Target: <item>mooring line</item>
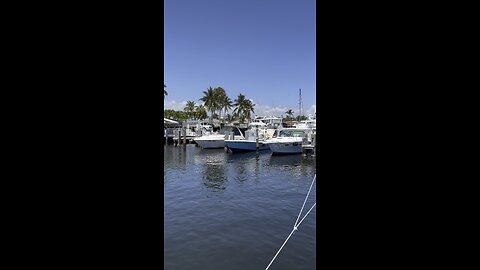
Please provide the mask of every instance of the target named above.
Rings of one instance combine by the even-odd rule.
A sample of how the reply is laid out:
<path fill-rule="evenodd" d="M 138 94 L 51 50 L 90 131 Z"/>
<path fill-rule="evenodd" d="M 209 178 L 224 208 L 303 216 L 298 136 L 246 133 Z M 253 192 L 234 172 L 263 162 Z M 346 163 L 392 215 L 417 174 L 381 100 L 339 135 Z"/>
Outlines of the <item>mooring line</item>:
<path fill-rule="evenodd" d="M 302 222 L 305 218 L 310 212 L 313 208 L 314 206 L 315 208 L 316 204 L 315 202 L 310 209 L 300 222 L 297 224 L 297 229 L 298 227 Z"/>
<path fill-rule="evenodd" d="M 309 195 L 314 182 L 316 178 L 316 173 L 313 179 L 310 187 L 303 204 L 296 221 L 294 227 L 296 227 L 301 214 L 303 211 L 304 207 Z"/>
<path fill-rule="evenodd" d="M 280 252 L 281 251 L 283 247 L 289 239 L 293 233 L 296 229 L 293 229 L 290 234 L 284 242 L 273 258 L 269 264 L 266 268 L 265 270 L 269 270 L 268 269 L 273 262 L 274 260 Z"/>
<path fill-rule="evenodd" d="M 312 183 L 306 197 L 301 210 L 298 216 L 294 226 L 291 232 L 282 245 L 268 265 L 265 270 L 269 270 L 268 269 L 271 265 L 275 259 L 294 232 L 294 231 L 298 230 L 299 225 L 301 224 L 306 217 L 316 205 L 316 201 L 305 215 L 297 225 L 298 219 L 299 219 L 304 207 L 310 193 L 310 191 L 316 178 L 316 173 L 313 179 L 312 182 Z"/>

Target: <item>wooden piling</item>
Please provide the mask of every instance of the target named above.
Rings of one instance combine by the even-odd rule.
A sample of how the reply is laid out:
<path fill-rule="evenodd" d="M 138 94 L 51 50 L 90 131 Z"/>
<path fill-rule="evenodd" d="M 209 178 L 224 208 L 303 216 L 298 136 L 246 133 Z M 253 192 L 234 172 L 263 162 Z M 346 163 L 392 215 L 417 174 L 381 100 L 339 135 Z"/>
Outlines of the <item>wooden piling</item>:
<path fill-rule="evenodd" d="M 174 131 L 174 139 L 173 137 L 174 145 L 177 146 L 178 146 L 181 140 L 181 136 L 180 138 L 181 133 L 181 129 L 176 128 Z"/>
<path fill-rule="evenodd" d="M 312 139 L 313 151 L 312 156 L 315 156 L 316 152 L 316 133 L 312 135 Z"/>
<path fill-rule="evenodd" d="M 225 140 L 229 140 L 230 138 L 230 134 L 229 132 L 225 132 L 224 140 L 225 138 Z M 227 148 L 226 143 L 224 147 L 224 152 L 227 153 L 228 151 L 228 146 Z"/>
<path fill-rule="evenodd" d="M 187 128 L 185 122 L 182 126 L 183 136 L 183 144 L 186 145 L 186 132 Z"/>
<path fill-rule="evenodd" d="M 258 153 L 259 149 L 259 145 L 258 130 L 258 126 L 256 129 L 256 150 Z"/>

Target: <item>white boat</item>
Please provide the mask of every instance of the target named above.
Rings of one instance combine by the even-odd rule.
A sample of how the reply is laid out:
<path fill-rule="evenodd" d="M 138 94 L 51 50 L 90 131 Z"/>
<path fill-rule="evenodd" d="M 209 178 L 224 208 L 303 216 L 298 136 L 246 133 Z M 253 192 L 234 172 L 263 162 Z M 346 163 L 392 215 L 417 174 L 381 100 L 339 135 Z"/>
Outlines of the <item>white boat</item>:
<path fill-rule="evenodd" d="M 312 130 L 307 128 L 306 129 L 300 128 L 286 128 L 278 131 L 278 135 L 277 136 L 266 141 L 272 152 L 272 154 L 298 154 L 302 153 L 302 144 Z"/>
<path fill-rule="evenodd" d="M 293 125 L 293 127 L 298 128 L 304 129 L 313 128 L 315 129 L 316 127 L 316 120 L 314 119 L 307 119 L 309 120 L 304 120 L 299 122 L 299 123 Z"/>
<path fill-rule="evenodd" d="M 206 122 L 200 122 L 199 124 L 201 129 L 207 132 L 212 132 L 213 129 L 211 125 L 210 125 Z"/>
<path fill-rule="evenodd" d="M 245 132 L 245 139 L 225 140 L 225 144 L 232 153 L 254 151 L 256 151 L 256 138 L 257 130 L 258 128 L 259 146 L 259 151 L 264 150 L 268 150 L 269 146 L 265 143 L 267 132 L 266 128 L 266 124 L 262 122 L 252 122 L 248 125 L 252 127 Z"/>
<path fill-rule="evenodd" d="M 281 125 L 282 121 L 282 118 L 277 117 L 273 116 L 257 116 L 256 118 L 255 116 L 255 121 L 260 121 L 264 123 L 270 128 L 276 128 Z"/>
<path fill-rule="evenodd" d="M 235 137 L 239 139 L 245 139 L 244 136 L 241 131 L 238 127 L 230 126 L 226 126 L 216 133 L 208 133 L 199 137 L 195 138 L 194 140 L 198 145 L 204 149 L 222 148 L 225 147 L 225 139 L 226 135 L 233 131 Z"/>
<path fill-rule="evenodd" d="M 225 140 L 225 144 L 231 152 L 235 153 L 240 152 L 256 151 L 256 140 Z M 264 143 L 266 142 L 264 141 L 259 141 L 259 151 L 266 150 L 270 149 L 268 145 Z"/>

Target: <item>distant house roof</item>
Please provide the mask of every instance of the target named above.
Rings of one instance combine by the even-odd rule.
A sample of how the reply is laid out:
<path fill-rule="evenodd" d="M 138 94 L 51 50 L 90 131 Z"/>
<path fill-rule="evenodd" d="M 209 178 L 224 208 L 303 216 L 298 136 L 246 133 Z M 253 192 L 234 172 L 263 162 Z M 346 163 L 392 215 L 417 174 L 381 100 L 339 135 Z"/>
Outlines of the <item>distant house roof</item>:
<path fill-rule="evenodd" d="M 167 124 L 167 123 L 172 124 L 179 124 L 179 122 L 165 118 L 164 119 L 164 123 Z"/>
<path fill-rule="evenodd" d="M 172 120 L 170 119 L 164 118 L 164 126 L 167 127 L 178 127 L 182 125 L 177 121 Z"/>

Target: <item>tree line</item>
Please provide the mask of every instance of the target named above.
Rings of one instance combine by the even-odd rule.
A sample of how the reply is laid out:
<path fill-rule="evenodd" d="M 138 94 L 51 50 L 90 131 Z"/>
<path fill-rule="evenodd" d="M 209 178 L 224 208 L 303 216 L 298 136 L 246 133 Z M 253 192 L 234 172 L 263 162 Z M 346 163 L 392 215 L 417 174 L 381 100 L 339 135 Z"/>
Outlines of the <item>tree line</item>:
<path fill-rule="evenodd" d="M 220 119 L 224 121 L 230 122 L 238 120 L 242 123 L 250 119 L 254 111 L 255 104 L 250 100 L 246 98 L 244 94 L 240 94 L 233 102 L 222 87 L 209 87 L 203 92 L 203 96 L 198 100 L 204 103 L 198 105 L 193 101 L 188 101 L 183 111 L 165 110 L 165 117 L 183 121 L 190 118 L 202 120 L 208 117 L 211 121 L 214 119 Z M 166 86 L 164 83 L 164 99 L 167 94 Z M 232 114 L 227 113 L 233 108 Z M 207 116 L 207 112 L 211 113 Z"/>
<path fill-rule="evenodd" d="M 246 98 L 244 94 L 240 94 L 233 102 L 222 87 L 208 87 L 203 93 L 203 97 L 198 100 L 204 103 L 198 105 L 193 101 L 188 101 L 183 111 L 167 110 L 164 111 L 165 117 L 181 121 L 184 121 L 188 119 L 202 120 L 208 117 L 211 121 L 214 119 L 220 119 L 224 121 L 231 122 L 237 120 L 244 124 L 246 120 L 251 119 L 251 116 L 254 111 L 255 104 L 250 100 Z M 308 119 L 304 116 L 293 117 L 294 111 L 290 109 L 285 112 L 286 116 L 286 120 L 295 120 L 299 121 Z M 164 99 L 168 93 L 166 90 L 166 86 L 164 83 Z M 227 113 L 233 108 L 232 114 Z M 210 116 L 206 113 L 210 111 Z"/>

